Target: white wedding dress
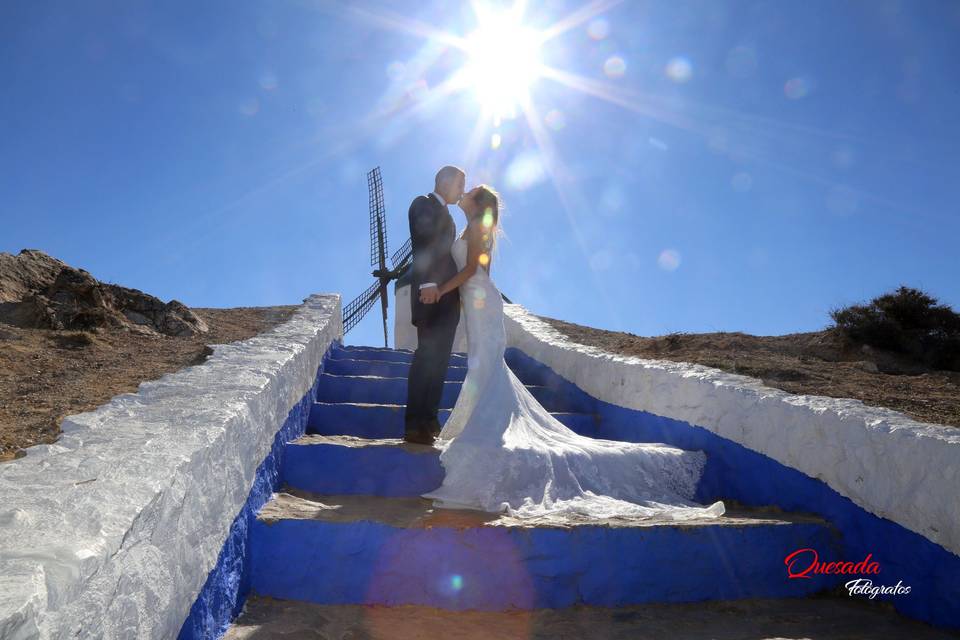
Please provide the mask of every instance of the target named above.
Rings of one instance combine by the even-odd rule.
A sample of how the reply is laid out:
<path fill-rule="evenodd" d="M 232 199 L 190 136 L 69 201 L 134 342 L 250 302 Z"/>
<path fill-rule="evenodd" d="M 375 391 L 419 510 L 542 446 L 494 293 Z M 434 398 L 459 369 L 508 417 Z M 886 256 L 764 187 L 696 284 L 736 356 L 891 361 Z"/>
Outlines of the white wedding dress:
<path fill-rule="evenodd" d="M 446 475 L 441 487 L 420 496 L 433 500 L 433 507 L 480 510 L 525 518 L 570 513 L 589 518 L 624 516 L 683 520 L 720 517 L 726 510 L 721 500 L 707 507 L 691 501 L 706 458 L 702 451 L 687 451 L 659 443 L 633 443 L 580 436 L 552 416 L 531 394 L 505 363 L 506 337 L 501 294 L 483 266 L 460 287 L 461 313 L 466 320 L 468 370 L 459 396 L 435 443 Z M 459 269 L 464 268 L 467 250 L 465 238 L 456 239 L 450 251 Z"/>

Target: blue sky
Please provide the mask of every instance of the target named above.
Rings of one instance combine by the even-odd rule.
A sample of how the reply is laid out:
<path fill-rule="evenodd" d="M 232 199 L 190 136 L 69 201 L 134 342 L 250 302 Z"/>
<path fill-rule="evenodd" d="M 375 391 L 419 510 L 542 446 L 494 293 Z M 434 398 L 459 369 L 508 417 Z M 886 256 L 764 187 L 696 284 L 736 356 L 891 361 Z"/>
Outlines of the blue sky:
<path fill-rule="evenodd" d="M 539 33 L 571 15 L 585 18 L 543 43 L 539 60 L 557 74 L 533 79 L 528 96 L 539 127 L 523 112 L 494 121 L 473 89 L 444 94 L 443 83 L 470 59 L 436 33 L 465 37 L 478 27 L 472 6 L 450 2 L 371 3 L 275 2 L 6 2 L 0 5 L 0 71 L 4 80 L 0 110 L 0 252 L 36 247 L 106 280 L 195 306 L 251 306 L 298 303 L 311 292 L 342 292 L 345 304 L 370 283 L 366 171 L 379 164 L 384 174 L 391 251 L 408 236 L 406 211 L 413 196 L 431 191 L 433 174 L 445 162 L 466 167 L 469 185 L 485 180 L 502 191 L 504 232 L 491 274 L 503 292 L 535 313 L 640 335 L 727 330 L 769 335 L 823 328 L 833 307 L 871 298 L 900 284 L 917 286 L 959 309 L 960 81 L 960 4 L 934 1 L 675 2 L 529 3 L 523 23 Z M 344 341 L 380 345 L 382 336 L 376 308 Z"/>

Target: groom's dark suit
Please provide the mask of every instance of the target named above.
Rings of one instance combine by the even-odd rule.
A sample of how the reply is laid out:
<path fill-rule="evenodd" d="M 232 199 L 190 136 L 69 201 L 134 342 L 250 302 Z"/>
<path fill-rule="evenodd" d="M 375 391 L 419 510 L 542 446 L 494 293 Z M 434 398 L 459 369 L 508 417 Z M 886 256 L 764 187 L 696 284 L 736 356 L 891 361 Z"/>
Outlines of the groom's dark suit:
<path fill-rule="evenodd" d="M 456 233 L 455 223 L 446 206 L 435 194 L 415 198 L 410 207 L 408 215 L 412 245 L 411 290 L 411 321 L 417 328 L 418 343 L 409 372 L 407 401 L 405 415 L 407 432 L 418 431 L 425 422 L 429 423 L 436 419 L 456 329 L 460 316 L 459 289 L 446 293 L 436 303 L 426 304 L 419 301 L 420 283 L 433 282 L 440 286 L 459 272 L 450 252 Z"/>

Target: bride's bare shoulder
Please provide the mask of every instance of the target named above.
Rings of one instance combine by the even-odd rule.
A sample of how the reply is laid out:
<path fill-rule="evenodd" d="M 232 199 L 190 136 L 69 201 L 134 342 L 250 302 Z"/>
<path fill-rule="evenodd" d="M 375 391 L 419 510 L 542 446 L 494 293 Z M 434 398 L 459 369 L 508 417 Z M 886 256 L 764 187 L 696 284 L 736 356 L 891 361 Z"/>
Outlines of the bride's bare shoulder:
<path fill-rule="evenodd" d="M 483 226 L 482 222 L 479 218 L 471 219 L 464 231 L 463 236 L 468 239 L 478 239 L 482 237 L 483 231 Z"/>

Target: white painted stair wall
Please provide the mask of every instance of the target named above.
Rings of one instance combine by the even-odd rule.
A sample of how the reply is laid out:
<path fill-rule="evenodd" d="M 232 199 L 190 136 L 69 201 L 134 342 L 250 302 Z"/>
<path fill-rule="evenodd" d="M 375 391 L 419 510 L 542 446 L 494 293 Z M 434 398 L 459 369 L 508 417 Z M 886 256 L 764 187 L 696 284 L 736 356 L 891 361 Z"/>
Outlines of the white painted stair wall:
<path fill-rule="evenodd" d="M 267 456 L 279 427 L 314 384 L 322 359 L 332 341 L 343 339 L 340 294 L 315 294 L 306 299 L 290 320 L 252 339 L 216 347 L 207 361 L 141 384 L 137 392 L 120 395 L 93 411 L 69 416 L 62 423 L 63 434 L 55 444 L 28 447 L 26 457 L 0 464 L 0 639 L 85 637 L 175 639 L 224 545 L 230 526 L 247 499 L 259 464 Z"/>

